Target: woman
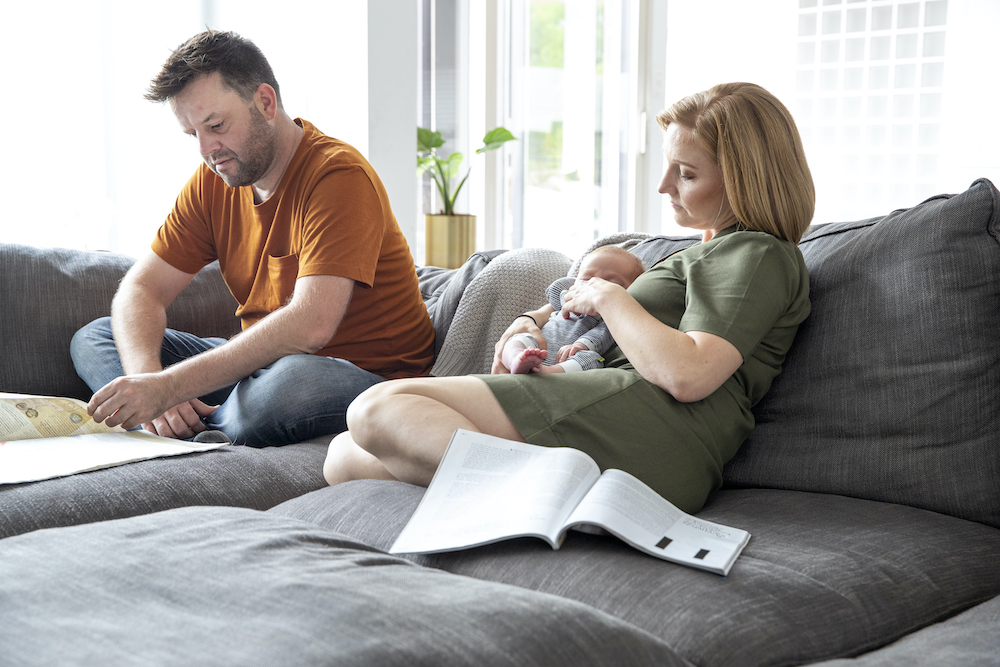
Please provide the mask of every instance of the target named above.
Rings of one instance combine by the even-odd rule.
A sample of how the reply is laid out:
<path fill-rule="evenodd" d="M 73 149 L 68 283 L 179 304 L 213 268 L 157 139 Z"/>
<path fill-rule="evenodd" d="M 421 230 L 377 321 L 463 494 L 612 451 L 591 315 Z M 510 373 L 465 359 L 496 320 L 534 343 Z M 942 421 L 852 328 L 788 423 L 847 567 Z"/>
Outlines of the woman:
<path fill-rule="evenodd" d="M 572 447 L 588 452 L 601 467 L 627 470 L 686 512 L 696 512 L 721 482 L 722 469 L 754 427 L 751 408 L 764 394 L 779 371 L 799 325 L 809 313 L 808 276 L 797 243 L 813 217 L 814 189 L 798 133 L 788 110 L 767 91 L 750 83 L 724 84 L 682 100 L 656 117 L 664 131 L 665 173 L 658 191 L 668 197 L 679 225 L 702 232 L 703 242 L 674 254 L 647 271 L 627 289 L 597 277 L 575 285 L 566 297 L 567 310 L 603 317 L 617 345 L 606 356 L 605 368 L 577 374 L 507 374 L 498 358 L 505 340 L 524 331 L 543 341 L 539 327 L 553 312 L 548 305 L 516 319 L 498 342 L 493 375 L 392 381 L 370 388 L 351 405 L 348 415 L 349 430 L 333 439 L 323 473 L 331 484 L 358 478 L 396 479 L 427 486 L 455 429 L 462 428 L 538 445 Z"/>

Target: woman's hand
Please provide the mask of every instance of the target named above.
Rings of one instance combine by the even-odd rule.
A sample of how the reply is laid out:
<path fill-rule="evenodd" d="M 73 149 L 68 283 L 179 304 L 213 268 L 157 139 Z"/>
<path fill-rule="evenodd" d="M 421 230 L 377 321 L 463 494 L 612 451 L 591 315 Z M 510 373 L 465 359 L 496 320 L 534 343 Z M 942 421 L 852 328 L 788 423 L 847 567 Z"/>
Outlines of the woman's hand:
<path fill-rule="evenodd" d="M 546 305 L 536 310 L 525 313 L 528 317 L 520 316 L 516 318 L 505 331 L 495 346 L 495 351 L 491 374 L 507 374 L 510 370 L 502 363 L 502 351 L 508 339 L 512 336 L 519 333 L 528 333 L 534 337 L 540 349 L 547 350 L 547 343 L 539 328 L 547 321 L 554 311 L 550 305 Z"/>
<path fill-rule="evenodd" d="M 627 295 L 626 290 L 618 284 L 596 277 L 586 280 L 577 280 L 566 294 L 563 300 L 563 308 L 561 312 L 564 319 L 568 319 L 573 315 L 586 315 L 601 316 L 600 303 L 605 299 L 619 297 Z"/>

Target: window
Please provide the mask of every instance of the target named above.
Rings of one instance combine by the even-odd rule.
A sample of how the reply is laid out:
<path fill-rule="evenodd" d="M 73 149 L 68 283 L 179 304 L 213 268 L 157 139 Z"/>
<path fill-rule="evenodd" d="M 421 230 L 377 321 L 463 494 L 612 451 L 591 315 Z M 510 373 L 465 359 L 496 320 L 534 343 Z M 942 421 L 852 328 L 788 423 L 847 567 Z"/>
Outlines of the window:
<path fill-rule="evenodd" d="M 512 188 L 510 213 L 504 228 L 504 240 L 508 246 L 536 246 L 558 248 L 572 255 L 582 252 L 597 238 L 627 228 L 633 167 L 637 147 L 636 134 L 638 3 L 625 0 L 588 1 L 533 0 L 508 2 L 510 83 L 507 90 L 508 122 L 521 141 L 511 147 L 511 179 L 521 186 Z"/>
<path fill-rule="evenodd" d="M 751 80 L 767 87 L 789 107 L 799 127 L 817 189 L 816 222 L 859 219 L 914 205 L 931 195 L 965 190 L 977 177 L 987 177 L 1000 184 L 1000 135 L 987 125 L 999 98 L 993 86 L 983 85 L 1000 73 L 1000 57 L 985 46 L 990 39 L 988 32 L 1000 19 L 1000 5 L 979 0 L 799 0 L 797 8 L 786 2 L 757 2 L 669 3 L 666 102 L 723 80 Z M 729 45 L 715 53 L 705 48 L 704 35 L 712 34 L 712 43 Z"/>
<path fill-rule="evenodd" d="M 962 191 L 979 176 L 1000 183 L 1000 136 L 989 123 L 1000 102 L 1000 88 L 988 84 L 1000 71 L 1000 56 L 991 46 L 990 27 L 1000 24 L 1000 3 L 981 0 L 717 0 L 711 2 L 627 1 L 488 0 L 497 11 L 480 26 L 473 22 L 468 40 L 474 51 L 496 29 L 493 82 L 502 112 L 496 117 L 523 139 L 506 152 L 497 184 L 505 192 L 497 209 L 496 232 L 481 247 L 549 246 L 574 256 L 596 236 L 623 229 L 684 235 L 655 191 L 662 165 L 659 130 L 651 116 L 677 99 L 720 82 L 743 80 L 762 84 L 786 103 L 799 125 L 817 188 L 816 222 L 858 219 L 913 205 L 933 194 Z M 482 80 L 474 67 L 468 76 Z M 488 54 L 485 79 L 491 77 Z"/>
<path fill-rule="evenodd" d="M 487 129 L 503 124 L 519 139 L 505 145 L 493 164 L 474 164 L 466 211 L 483 216 L 481 247 L 553 247 L 572 255 L 586 249 L 596 238 L 623 229 L 634 216 L 635 163 L 639 141 L 637 102 L 638 90 L 639 0 L 495 0 L 483 3 L 454 0 L 423 0 L 424 16 L 436 19 L 435 25 L 423 21 L 423 122 L 442 132 L 449 143 L 445 149 L 470 155 Z M 502 193 L 490 206 L 475 195 L 478 186 L 488 195 L 487 181 Z M 433 209 L 433 190 L 425 184 L 424 211 Z M 466 107 L 459 105 L 462 76 L 468 77 Z M 496 44 L 492 51 L 481 51 L 486 43 Z"/>

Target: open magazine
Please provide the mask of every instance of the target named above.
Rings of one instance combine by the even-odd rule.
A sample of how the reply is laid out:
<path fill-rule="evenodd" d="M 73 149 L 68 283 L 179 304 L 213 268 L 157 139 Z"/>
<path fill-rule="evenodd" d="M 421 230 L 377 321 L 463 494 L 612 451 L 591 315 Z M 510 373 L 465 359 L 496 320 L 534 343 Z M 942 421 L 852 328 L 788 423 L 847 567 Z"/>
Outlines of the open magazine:
<path fill-rule="evenodd" d="M 640 551 L 673 562 L 726 576 L 751 537 L 748 532 L 705 521 L 682 512 L 632 475 L 612 468 L 602 474 L 593 459 L 583 452 L 567 448 L 550 448 L 512 441 L 459 429 L 455 432 L 441 463 L 416 510 L 389 553 L 428 553 L 457 550 L 517 537 L 539 537 L 558 550 L 570 528 L 591 532 L 607 531 Z"/>
<path fill-rule="evenodd" d="M 4 393 L 0 393 L 0 484 L 29 482 L 148 459 L 207 450 L 224 446 L 219 443 L 197 443 L 161 437 L 144 431 L 126 431 L 119 426 L 112 428 L 94 421 L 87 413 L 86 404 L 76 399 Z"/>

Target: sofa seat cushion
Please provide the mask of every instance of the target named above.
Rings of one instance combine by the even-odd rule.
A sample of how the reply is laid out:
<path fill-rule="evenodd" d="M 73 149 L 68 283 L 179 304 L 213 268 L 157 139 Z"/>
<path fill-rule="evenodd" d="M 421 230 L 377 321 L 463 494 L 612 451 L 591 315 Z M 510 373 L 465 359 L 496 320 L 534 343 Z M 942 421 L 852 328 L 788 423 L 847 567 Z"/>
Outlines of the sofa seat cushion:
<path fill-rule="evenodd" d="M 1000 527 L 1000 286 L 1000 192 L 984 178 L 959 195 L 934 197 L 915 207 L 865 221 L 819 226 L 799 244 L 810 273 L 812 313 L 801 327 L 781 373 L 755 411 L 757 427 L 723 472 L 728 486 L 775 488 L 831 493 L 915 506 Z"/>
<path fill-rule="evenodd" d="M 608 615 L 560 598 L 419 567 L 317 526 L 252 510 L 213 507 L 180 509 L 130 519 L 42 531 L 0 540 L 0 654 L 6 664 L 103 666 L 120 664 L 337 666 L 560 665 L 686 665 L 666 644 Z"/>
<path fill-rule="evenodd" d="M 180 456 L 155 459 L 24 484 L 0 485 L 0 538 L 40 529 L 128 517 L 190 505 L 225 505 L 263 510 L 294 497 L 327 486 L 321 471 L 330 440 L 328 436 L 282 447 L 256 448 L 235 446 Z"/>
<path fill-rule="evenodd" d="M 994 666 L 1000 662 L 1000 649 L 997 638 L 1000 631 L 1000 596 L 977 606 L 949 620 L 930 626 L 912 634 L 882 649 L 851 659 L 843 659 L 824 662 L 812 667 L 941 667 L 947 665 L 959 665 L 963 667 Z"/>
<path fill-rule="evenodd" d="M 577 600 L 652 633 L 694 664 L 719 665 L 795 664 L 851 656 L 876 649 L 905 635 L 1000 594 L 1000 571 L 995 564 L 1000 548 L 1000 531 L 977 523 L 910 507 L 838 496 L 778 490 L 724 490 L 713 495 L 699 517 L 750 531 L 751 541 L 726 578 L 662 561 L 640 553 L 614 538 L 571 532 L 558 552 L 540 540 L 524 538 L 452 553 L 406 556 L 418 563 L 481 579 L 502 582 Z M 387 551 L 423 495 L 422 488 L 392 482 L 357 481 L 314 492 L 272 508 L 269 513 L 305 519 Z"/>

